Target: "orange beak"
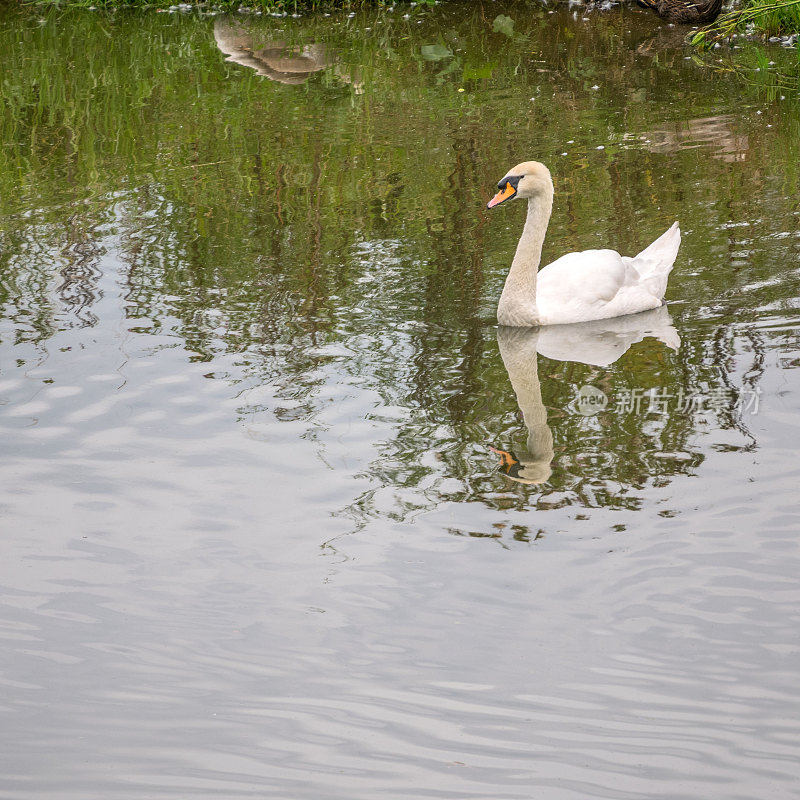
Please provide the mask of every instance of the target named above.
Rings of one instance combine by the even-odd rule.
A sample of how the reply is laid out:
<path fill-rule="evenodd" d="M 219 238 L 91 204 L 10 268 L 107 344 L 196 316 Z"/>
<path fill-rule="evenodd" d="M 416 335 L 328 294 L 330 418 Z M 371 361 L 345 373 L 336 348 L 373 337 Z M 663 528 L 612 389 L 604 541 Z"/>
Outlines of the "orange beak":
<path fill-rule="evenodd" d="M 510 182 L 506 182 L 506 188 L 499 192 L 491 199 L 487 205 L 487 208 L 492 208 L 502 203 L 511 198 L 516 194 L 516 190 Z"/>

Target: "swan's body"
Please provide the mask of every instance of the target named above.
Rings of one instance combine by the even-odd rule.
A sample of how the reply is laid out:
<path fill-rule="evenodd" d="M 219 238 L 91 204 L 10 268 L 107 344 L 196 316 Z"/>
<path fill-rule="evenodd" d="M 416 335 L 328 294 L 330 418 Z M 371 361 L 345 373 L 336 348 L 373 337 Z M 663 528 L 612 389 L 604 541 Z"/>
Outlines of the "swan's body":
<path fill-rule="evenodd" d="M 542 246 L 552 210 L 553 186 L 549 171 L 539 162 L 526 162 L 514 168 L 498 185 L 501 189 L 488 206 L 492 207 L 515 197 L 528 198 L 527 219 L 498 306 L 498 322 L 503 326 L 530 327 L 600 320 L 650 310 L 663 304 L 668 277 L 676 258 L 681 239 L 678 222 L 636 257 L 625 257 L 613 250 L 592 250 L 570 253 L 539 270 Z"/>

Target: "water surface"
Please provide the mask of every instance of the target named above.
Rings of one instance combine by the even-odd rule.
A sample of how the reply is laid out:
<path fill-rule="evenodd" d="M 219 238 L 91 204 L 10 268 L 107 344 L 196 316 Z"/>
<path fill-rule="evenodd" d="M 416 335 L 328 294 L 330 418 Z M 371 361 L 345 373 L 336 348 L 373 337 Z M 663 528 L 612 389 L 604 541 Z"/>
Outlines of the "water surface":
<path fill-rule="evenodd" d="M 748 46 L 700 59 L 654 17 L 625 8 L 602 14 L 496 3 L 294 18 L 69 13 L 44 17 L 3 8 L 0 137 L 0 512 L 2 516 L 0 798 L 489 798 L 722 800 L 795 797 L 800 776 L 800 600 L 796 502 L 800 345 L 800 104 L 786 81 L 797 53 L 771 48 L 774 70 L 753 72 L 759 57 Z M 634 254 L 678 219 L 685 235 L 663 312 L 550 333 L 498 334 L 493 313 L 524 217 L 520 205 L 485 211 L 493 186 L 511 165 L 532 157 L 551 166 L 557 194 L 544 260 L 574 249 L 609 246 Z M 580 415 L 575 400 L 586 384 L 602 389 L 609 403 L 599 415 Z"/>

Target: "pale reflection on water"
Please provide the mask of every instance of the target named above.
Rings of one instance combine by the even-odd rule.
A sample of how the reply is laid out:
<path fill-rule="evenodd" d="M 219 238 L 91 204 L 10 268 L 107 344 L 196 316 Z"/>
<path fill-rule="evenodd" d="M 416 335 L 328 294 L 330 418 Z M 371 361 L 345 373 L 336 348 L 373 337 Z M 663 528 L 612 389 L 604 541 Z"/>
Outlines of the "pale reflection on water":
<path fill-rule="evenodd" d="M 163 14 L 111 15 L 64 12 L 50 19 L 3 7 L 0 46 L 9 67 L 0 88 L 0 546 L 0 797 L 16 800 L 244 798 L 372 800 L 376 798 L 795 800 L 800 777 L 798 474 L 800 330 L 799 108 L 687 60 L 680 42 L 670 49 L 653 17 L 616 9 L 585 22 L 562 10 L 499 3 L 492 10 L 467 4 L 230 23 Z M 664 308 L 651 315 L 558 330 L 497 332 L 493 312 L 519 233 L 519 218 L 487 226 L 484 194 L 502 166 L 534 155 L 550 165 L 559 189 L 545 257 L 604 244 L 635 253 L 678 218 L 685 235 Z M 633 388 L 718 393 L 742 386 L 762 392 L 757 415 L 729 406 L 689 413 L 575 412 L 575 396 L 588 383 L 614 398 Z M 508 479 L 490 445 L 514 457 L 526 482 Z M 657 58 L 636 48 L 658 38 Z"/>
<path fill-rule="evenodd" d="M 256 48 L 253 42 L 253 36 L 240 25 L 227 19 L 221 18 L 214 23 L 214 35 L 218 48 L 228 56 L 227 60 L 255 70 L 257 74 L 264 76 L 281 83 L 292 84 L 300 84 L 306 81 L 310 75 L 324 69 L 333 63 L 324 45 L 315 43 L 299 46 L 290 46 L 284 41 L 269 41 Z"/>
<path fill-rule="evenodd" d="M 323 43 L 297 44 L 291 45 L 282 40 L 271 40 L 255 43 L 252 27 L 248 30 L 242 22 L 220 16 L 214 24 L 214 38 L 219 50 L 227 56 L 226 60 L 252 69 L 259 75 L 282 84 L 297 85 L 304 83 L 314 74 L 333 66 L 335 75 L 345 82 L 352 84 L 358 93 L 364 90 L 359 79 L 353 77 L 351 71 L 337 64 L 334 51 Z"/>
<path fill-rule="evenodd" d="M 660 308 L 634 315 L 585 323 L 551 326 L 540 329 L 531 329 L 500 327 L 497 334 L 500 353 L 517 401 L 527 433 L 526 448 L 518 456 L 511 452 L 492 448 L 501 458 L 501 470 L 505 476 L 520 483 L 541 484 L 552 475 L 551 463 L 554 455 L 552 432 L 547 423 L 547 410 L 543 401 L 538 372 L 538 353 L 554 361 L 574 362 L 596 366 L 609 367 L 629 350 L 631 346 L 647 337 L 653 337 L 675 351 L 680 345 L 680 337 L 672 322 L 665 305 Z"/>
<path fill-rule="evenodd" d="M 666 153 L 681 149 L 706 148 L 711 150 L 713 156 L 727 162 L 744 160 L 747 156 L 748 146 L 748 136 L 735 133 L 736 121 L 732 114 L 720 116 L 689 120 L 649 131 L 640 137 L 649 151 L 657 153 Z"/>

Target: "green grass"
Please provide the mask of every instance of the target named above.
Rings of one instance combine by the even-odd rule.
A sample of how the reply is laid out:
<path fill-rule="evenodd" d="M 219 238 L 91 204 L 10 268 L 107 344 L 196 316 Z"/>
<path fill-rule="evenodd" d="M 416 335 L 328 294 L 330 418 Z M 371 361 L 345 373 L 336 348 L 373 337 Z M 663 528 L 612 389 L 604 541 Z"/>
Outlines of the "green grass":
<path fill-rule="evenodd" d="M 772 36 L 800 32 L 800 0 L 782 0 L 782 2 L 770 2 L 770 0 L 753 0 L 744 9 L 757 32 L 762 33 L 766 36 Z"/>
<path fill-rule="evenodd" d="M 768 37 L 796 33 L 800 33 L 800 0 L 748 0 L 742 7 L 721 16 L 711 25 L 697 32 L 693 39 L 693 43 L 700 46 L 707 46 L 738 33 L 753 33 Z"/>

